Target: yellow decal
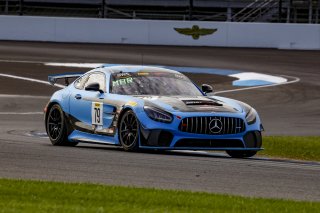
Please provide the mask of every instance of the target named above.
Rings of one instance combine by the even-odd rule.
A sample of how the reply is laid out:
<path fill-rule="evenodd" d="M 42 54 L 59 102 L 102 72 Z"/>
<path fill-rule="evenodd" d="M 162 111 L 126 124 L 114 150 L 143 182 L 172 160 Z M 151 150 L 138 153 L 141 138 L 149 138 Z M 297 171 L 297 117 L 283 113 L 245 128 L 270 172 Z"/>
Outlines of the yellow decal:
<path fill-rule="evenodd" d="M 133 107 L 137 105 L 137 103 L 133 101 L 129 101 L 128 103 L 127 101 L 127 105 L 132 106 L 133 106 Z"/>
<path fill-rule="evenodd" d="M 141 76 L 149 75 L 149 73 L 147 72 L 139 72 L 137 73 L 140 77 Z"/>
<path fill-rule="evenodd" d="M 95 103 L 95 107 L 100 107 L 100 103 Z"/>

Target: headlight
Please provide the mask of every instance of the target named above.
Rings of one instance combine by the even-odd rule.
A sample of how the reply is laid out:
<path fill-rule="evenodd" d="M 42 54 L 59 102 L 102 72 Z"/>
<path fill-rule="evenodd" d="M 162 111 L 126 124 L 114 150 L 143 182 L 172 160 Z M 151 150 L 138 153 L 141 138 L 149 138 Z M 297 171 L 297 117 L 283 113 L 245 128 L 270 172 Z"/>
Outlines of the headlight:
<path fill-rule="evenodd" d="M 256 121 L 256 111 L 253 109 L 255 108 L 253 108 L 247 104 L 239 101 L 238 103 L 240 104 L 246 114 L 246 120 L 248 124 L 249 125 L 254 124 Z"/>
<path fill-rule="evenodd" d="M 252 108 L 250 108 L 249 112 L 247 112 L 246 116 L 246 120 L 249 125 L 255 123 L 256 119 L 256 113 L 254 109 Z"/>
<path fill-rule="evenodd" d="M 157 108 L 148 106 L 144 106 L 144 109 L 149 118 L 151 118 L 151 119 L 159 122 L 170 123 L 171 123 L 173 119 L 171 114 L 167 112 Z"/>

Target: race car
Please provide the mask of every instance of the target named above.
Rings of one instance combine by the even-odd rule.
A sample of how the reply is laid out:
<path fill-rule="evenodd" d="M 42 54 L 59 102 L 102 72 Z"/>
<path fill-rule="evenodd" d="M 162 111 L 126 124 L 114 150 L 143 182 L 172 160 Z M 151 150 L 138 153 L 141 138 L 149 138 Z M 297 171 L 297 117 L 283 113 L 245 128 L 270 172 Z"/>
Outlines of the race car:
<path fill-rule="evenodd" d="M 200 88 L 183 74 L 173 70 L 158 67 L 144 66 L 101 66 L 83 74 L 71 74 L 53 75 L 48 77 L 50 84 L 56 84 L 59 79 L 65 79 L 66 87 L 54 93 L 45 108 L 45 127 L 50 140 L 53 145 L 61 145 L 74 146 L 80 142 L 106 144 L 121 146 L 125 151 L 136 151 L 142 149 L 167 150 L 220 150 L 225 151 L 232 157 L 252 157 L 261 149 L 262 143 L 261 132 L 263 128 L 256 110 L 247 104 L 233 99 L 208 95 L 214 91 L 210 85 L 204 84 Z M 70 84 L 69 79 L 78 78 Z"/>

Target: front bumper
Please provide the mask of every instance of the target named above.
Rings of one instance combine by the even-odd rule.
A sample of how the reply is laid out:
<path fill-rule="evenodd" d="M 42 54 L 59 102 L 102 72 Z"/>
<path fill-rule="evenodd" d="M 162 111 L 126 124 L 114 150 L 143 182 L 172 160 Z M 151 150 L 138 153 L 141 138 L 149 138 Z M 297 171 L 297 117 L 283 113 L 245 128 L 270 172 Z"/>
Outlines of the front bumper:
<path fill-rule="evenodd" d="M 262 150 L 262 139 L 260 131 L 250 131 L 243 134 L 229 135 L 210 135 L 188 134 L 175 134 L 175 136 L 172 132 L 165 130 L 149 130 L 141 128 L 140 131 L 140 148 L 162 149 L 181 150 Z"/>
<path fill-rule="evenodd" d="M 225 114 L 221 113 L 219 114 L 195 113 L 181 114 L 175 117 L 172 123 L 168 124 L 154 121 L 150 119 L 142 113 L 143 114 L 139 114 L 139 118 L 141 126 L 140 129 L 140 148 L 176 150 L 254 150 L 256 151 L 261 150 L 262 142 L 261 131 L 263 130 L 261 127 L 261 122 L 258 116 L 255 123 L 250 125 L 246 123 L 237 123 L 244 128 L 240 131 L 226 131 L 225 134 L 211 134 L 201 128 L 195 128 L 190 132 L 184 130 L 186 129 L 181 129 L 181 124 L 183 119 L 188 117 L 209 116 L 231 117 L 245 121 L 244 114 Z M 201 126 L 201 120 L 196 120 L 195 125 Z"/>

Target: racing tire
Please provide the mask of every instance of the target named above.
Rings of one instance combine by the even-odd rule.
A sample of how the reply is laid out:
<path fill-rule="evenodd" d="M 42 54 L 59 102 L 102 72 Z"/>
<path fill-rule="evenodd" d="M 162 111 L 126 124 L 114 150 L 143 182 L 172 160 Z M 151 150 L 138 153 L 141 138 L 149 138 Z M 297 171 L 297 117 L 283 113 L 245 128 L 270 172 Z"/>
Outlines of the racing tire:
<path fill-rule="evenodd" d="M 61 108 L 58 104 L 54 104 L 50 109 L 48 115 L 46 119 L 46 127 L 47 133 L 52 144 L 52 145 L 59 146 L 73 146 L 77 145 L 77 143 L 69 142 L 68 139 L 68 131 L 65 117 L 63 112 Z"/>
<path fill-rule="evenodd" d="M 125 151 L 138 151 L 139 149 L 139 122 L 136 116 L 132 110 L 127 110 L 123 115 L 120 120 L 119 127 L 119 140 L 121 145 Z"/>
<path fill-rule="evenodd" d="M 257 152 L 258 151 L 244 151 L 232 150 L 228 150 L 226 151 L 229 156 L 235 158 L 249 158 L 254 156 Z"/>

